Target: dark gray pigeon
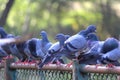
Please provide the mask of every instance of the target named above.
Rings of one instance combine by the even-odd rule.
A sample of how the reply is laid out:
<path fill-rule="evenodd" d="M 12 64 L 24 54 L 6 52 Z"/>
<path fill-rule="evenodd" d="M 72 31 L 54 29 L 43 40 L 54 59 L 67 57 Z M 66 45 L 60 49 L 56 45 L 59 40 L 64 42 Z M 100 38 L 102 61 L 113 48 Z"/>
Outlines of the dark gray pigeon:
<path fill-rule="evenodd" d="M 33 39 L 28 39 L 30 40 L 26 41 L 25 46 L 24 52 L 25 52 L 28 58 L 28 62 L 32 62 L 30 61 L 34 60 L 38 58 L 36 51 L 36 49 L 37 41 L 40 39 L 35 38 L 31 38 Z"/>

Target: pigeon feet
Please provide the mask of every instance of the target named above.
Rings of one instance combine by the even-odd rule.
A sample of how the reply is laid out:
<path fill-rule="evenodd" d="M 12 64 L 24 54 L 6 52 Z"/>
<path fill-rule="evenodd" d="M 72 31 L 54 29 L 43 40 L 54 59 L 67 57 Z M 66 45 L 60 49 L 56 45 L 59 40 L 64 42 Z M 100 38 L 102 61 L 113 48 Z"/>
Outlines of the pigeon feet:
<path fill-rule="evenodd" d="M 70 67 L 73 63 L 74 62 L 71 62 L 69 63 L 64 67 Z"/>
<path fill-rule="evenodd" d="M 116 65 L 114 65 L 110 63 L 106 65 L 107 66 L 105 67 L 112 68 Z"/>

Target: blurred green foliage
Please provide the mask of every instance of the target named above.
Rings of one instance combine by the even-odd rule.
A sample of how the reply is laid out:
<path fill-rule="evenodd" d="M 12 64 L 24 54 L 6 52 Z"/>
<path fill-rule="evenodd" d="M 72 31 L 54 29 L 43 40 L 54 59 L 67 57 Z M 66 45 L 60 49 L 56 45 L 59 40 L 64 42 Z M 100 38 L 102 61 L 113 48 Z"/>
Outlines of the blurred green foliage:
<path fill-rule="evenodd" d="M 59 32 L 72 35 L 76 33 L 82 29 L 86 28 L 87 26 L 91 24 L 95 24 L 97 27 L 97 33 L 101 40 L 103 40 L 107 38 L 108 36 L 112 36 L 118 38 L 118 37 L 120 33 L 120 15 L 117 13 L 120 12 L 120 1 L 118 0 L 75 0 L 77 1 L 71 0 L 21 0 L 15 0 L 15 3 L 14 3 L 7 19 L 7 22 L 5 26 L 4 26 L 7 31 L 16 35 L 20 35 L 24 33 L 32 32 L 36 32 L 36 37 L 38 37 L 41 30 L 45 30 L 48 32 L 49 36 L 50 39 L 53 40 L 54 36 Z M 8 0 L 0 0 L 0 17 L 2 13 Z"/>

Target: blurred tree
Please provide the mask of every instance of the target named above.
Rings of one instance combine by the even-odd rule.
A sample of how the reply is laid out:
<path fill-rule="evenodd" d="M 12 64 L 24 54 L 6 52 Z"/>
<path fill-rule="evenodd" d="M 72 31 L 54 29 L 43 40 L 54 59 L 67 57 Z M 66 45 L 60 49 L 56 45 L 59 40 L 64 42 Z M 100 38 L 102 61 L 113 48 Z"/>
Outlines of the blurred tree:
<path fill-rule="evenodd" d="M 103 30 L 104 30 L 110 34 L 112 36 L 118 38 L 118 37 L 120 33 L 119 31 L 120 29 L 119 25 L 120 27 L 119 21 L 120 23 L 120 18 L 117 14 L 115 10 L 114 10 L 112 5 L 114 5 L 111 3 L 115 2 L 113 0 L 109 0 L 103 1 L 105 0 L 100 0 L 100 5 L 99 3 L 100 7 L 100 13 L 101 13 L 103 17 L 102 18 L 102 24 Z"/>
<path fill-rule="evenodd" d="M 7 3 L 5 8 L 0 18 L 0 26 L 2 26 L 2 27 L 6 24 L 6 20 L 8 16 L 10 10 L 14 2 L 14 0 L 8 0 L 8 3 Z"/>

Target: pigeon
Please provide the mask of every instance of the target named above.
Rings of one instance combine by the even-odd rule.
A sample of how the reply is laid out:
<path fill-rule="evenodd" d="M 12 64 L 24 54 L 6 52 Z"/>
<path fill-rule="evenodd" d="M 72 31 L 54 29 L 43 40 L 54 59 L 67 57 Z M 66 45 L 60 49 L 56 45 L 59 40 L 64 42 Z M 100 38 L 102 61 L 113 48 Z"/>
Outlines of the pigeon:
<path fill-rule="evenodd" d="M 61 56 L 56 54 L 57 53 L 61 50 L 62 50 L 62 49 L 64 45 L 64 41 L 68 38 L 65 38 L 69 36 L 64 37 L 66 36 L 65 35 L 61 33 L 60 33 L 56 35 L 55 39 L 59 41 L 55 43 L 48 49 L 48 53 L 44 56 L 46 57 L 42 60 L 42 62 L 38 64 L 38 68 L 42 68 L 44 64 L 48 64 L 49 62 L 53 62 L 55 60 L 60 60 L 56 58 Z"/>
<path fill-rule="evenodd" d="M 30 39 L 25 42 L 25 47 L 24 51 L 28 58 L 28 62 L 32 62 L 31 61 L 38 58 L 36 51 L 36 49 L 37 41 L 40 39 L 36 38 L 31 38 L 33 39 Z"/>
<path fill-rule="evenodd" d="M 46 31 L 41 31 L 40 34 L 42 38 L 43 39 L 33 38 L 31 39 L 26 42 L 26 45 L 25 52 L 29 58 L 30 62 L 32 59 L 37 59 L 42 60 L 46 54 L 48 50 L 52 45 L 52 43 L 48 40 L 47 33 Z"/>
<path fill-rule="evenodd" d="M 97 64 L 96 60 L 101 57 L 99 56 L 101 55 L 95 54 L 90 51 L 92 47 L 96 44 L 100 42 L 98 37 L 95 33 L 91 33 L 87 35 L 89 36 L 86 37 L 87 41 L 87 51 L 83 53 L 85 54 L 83 54 L 79 55 L 78 58 L 80 64 Z M 92 50 L 93 50 L 93 49 L 92 48 Z"/>
<path fill-rule="evenodd" d="M 41 30 L 40 35 L 42 38 L 43 39 L 39 40 L 36 46 L 36 48 L 37 52 L 36 50 L 37 55 L 42 57 L 43 58 L 45 56 L 48 51 L 48 50 L 52 45 L 52 43 L 48 40 L 47 33 L 46 31 L 42 31 Z M 41 55 L 42 54 L 44 55 Z"/>
<path fill-rule="evenodd" d="M 78 56 L 79 63 L 82 64 L 97 64 L 97 59 L 100 59 L 101 57 L 100 53 L 99 55 L 102 45 L 103 47 L 104 41 L 100 41 L 98 37 L 95 33 L 91 33 L 89 34 L 88 34 L 86 38 L 87 40 L 87 50 L 88 48 L 87 52 L 86 52 L 83 54 Z"/>

